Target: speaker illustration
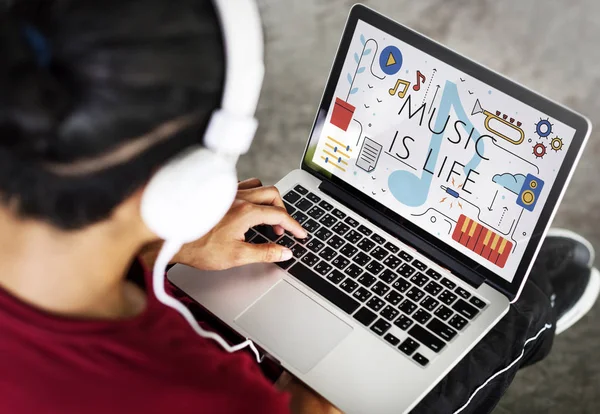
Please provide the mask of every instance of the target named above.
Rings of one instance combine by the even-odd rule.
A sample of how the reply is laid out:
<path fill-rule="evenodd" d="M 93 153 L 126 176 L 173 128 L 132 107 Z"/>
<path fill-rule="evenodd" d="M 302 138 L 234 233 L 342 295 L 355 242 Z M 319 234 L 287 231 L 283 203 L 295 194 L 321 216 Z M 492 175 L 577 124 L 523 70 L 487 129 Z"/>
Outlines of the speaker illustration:
<path fill-rule="evenodd" d="M 536 205 L 540 195 L 542 189 L 544 185 L 544 181 L 530 174 L 528 174 L 525 179 L 525 181 L 517 199 L 517 204 L 522 207 L 529 211 L 533 211 Z"/>

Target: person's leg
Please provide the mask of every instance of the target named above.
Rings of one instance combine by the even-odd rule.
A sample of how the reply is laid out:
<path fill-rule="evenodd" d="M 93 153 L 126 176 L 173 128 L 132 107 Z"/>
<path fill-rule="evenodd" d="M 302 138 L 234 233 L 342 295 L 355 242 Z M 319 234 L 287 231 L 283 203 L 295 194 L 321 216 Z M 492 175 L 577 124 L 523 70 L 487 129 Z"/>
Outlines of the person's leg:
<path fill-rule="evenodd" d="M 589 243 L 567 235 L 549 234 L 520 297 L 511 307 L 508 313 L 486 336 L 416 407 L 411 413 L 445 413 L 488 413 L 492 411 L 514 378 L 519 369 L 542 360 L 550 352 L 555 334 L 557 317 L 563 320 L 569 310 L 580 308 L 584 292 L 591 290 L 580 285 L 593 285 L 590 268 L 594 253 Z M 579 289 L 572 289 L 573 284 L 579 285 Z"/>

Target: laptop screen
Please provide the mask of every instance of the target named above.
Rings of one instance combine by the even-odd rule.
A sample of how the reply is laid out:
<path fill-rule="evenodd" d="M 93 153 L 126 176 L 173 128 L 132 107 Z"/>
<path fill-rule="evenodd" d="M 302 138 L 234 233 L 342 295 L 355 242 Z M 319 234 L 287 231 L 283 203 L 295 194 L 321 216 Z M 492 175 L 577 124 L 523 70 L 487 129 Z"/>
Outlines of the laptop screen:
<path fill-rule="evenodd" d="M 509 282 L 513 280 L 576 131 L 564 124 L 363 21 L 358 20 L 339 78 L 329 80 L 336 83 L 335 92 L 322 126 L 310 140 L 305 161 L 340 179 Z"/>

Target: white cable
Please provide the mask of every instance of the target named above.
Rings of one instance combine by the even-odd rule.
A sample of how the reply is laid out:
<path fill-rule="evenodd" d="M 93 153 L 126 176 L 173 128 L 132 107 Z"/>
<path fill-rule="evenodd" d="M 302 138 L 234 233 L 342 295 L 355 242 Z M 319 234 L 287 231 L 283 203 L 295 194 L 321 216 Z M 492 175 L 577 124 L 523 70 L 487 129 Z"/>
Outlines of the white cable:
<path fill-rule="evenodd" d="M 215 333 L 207 331 L 200 327 L 196 320 L 190 311 L 180 302 L 166 293 L 164 286 L 164 279 L 167 266 L 169 262 L 181 248 L 182 243 L 170 241 L 165 242 L 155 262 L 153 272 L 153 287 L 156 298 L 162 303 L 178 312 L 188 323 L 199 336 L 213 340 L 219 344 L 224 350 L 230 353 L 236 352 L 248 346 L 254 353 L 258 362 L 261 363 L 263 358 L 252 341 L 248 339 L 240 344 L 231 347 L 222 337 Z"/>
<path fill-rule="evenodd" d="M 529 343 L 536 340 L 543 332 L 552 327 L 552 324 L 546 324 L 535 336 L 529 339 L 524 343 L 522 352 L 510 365 L 500 371 L 497 372 L 493 375 L 472 393 L 470 397 L 467 402 L 456 411 L 455 410 L 454 414 L 458 414 L 464 410 L 469 404 L 478 392 L 489 384 L 493 380 L 498 376 L 511 368 L 524 356 L 525 348 L 527 345 Z"/>

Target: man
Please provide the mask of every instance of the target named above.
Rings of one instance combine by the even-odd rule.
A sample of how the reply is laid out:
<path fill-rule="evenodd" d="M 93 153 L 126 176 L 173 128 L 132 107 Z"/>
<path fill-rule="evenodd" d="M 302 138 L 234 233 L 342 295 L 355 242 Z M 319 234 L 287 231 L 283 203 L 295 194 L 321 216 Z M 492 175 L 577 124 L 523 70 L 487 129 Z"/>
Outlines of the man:
<path fill-rule="evenodd" d="M 142 278 L 140 285 L 130 282 L 132 269 L 151 265 L 159 244 L 140 216 L 140 201 L 145 185 L 159 167 L 198 141 L 204 132 L 208 118 L 220 102 L 223 86 L 224 59 L 219 26 L 210 0 L 104 0 L 59 0 L 50 2 L 14 1 L 0 11 L 0 190 L 0 393 L 3 413 L 163 413 L 336 413 L 336 408 L 285 374 L 273 387 L 247 353 L 226 354 L 215 344 L 198 337 L 178 314 L 160 304 L 150 291 L 150 277 Z M 549 237 L 522 296 L 502 322 L 418 405 L 416 412 L 451 412 L 466 406 L 465 412 L 490 412 L 518 368 L 541 359 L 550 351 L 557 316 L 565 328 L 582 316 L 594 301 L 593 251 L 588 243 L 572 235 Z M 256 180 L 241 181 L 236 200 L 226 216 L 208 235 L 182 249 L 174 260 L 203 269 L 219 269 L 259 262 L 276 262 L 290 258 L 289 250 L 273 244 L 257 246 L 244 243 L 244 232 L 262 223 L 304 238 L 305 230 L 286 213 L 278 192 Z M 93 160 L 95 170 L 63 175 L 58 167 Z M 147 136 L 167 131 L 169 135 L 152 146 L 136 145 Z M 179 120 L 188 113 L 205 114 L 192 127 Z M 485 383 L 496 371 L 501 373 L 492 384 Z"/>

